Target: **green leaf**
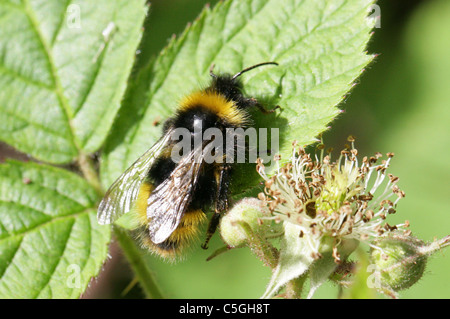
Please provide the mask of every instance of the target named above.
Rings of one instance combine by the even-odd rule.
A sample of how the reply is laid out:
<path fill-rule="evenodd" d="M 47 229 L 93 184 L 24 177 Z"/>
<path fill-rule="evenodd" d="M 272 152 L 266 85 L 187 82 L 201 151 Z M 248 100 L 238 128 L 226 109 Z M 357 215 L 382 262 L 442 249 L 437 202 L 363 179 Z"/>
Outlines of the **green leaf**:
<path fill-rule="evenodd" d="M 145 1 L 109 0 L 92 1 L 74 0 L 5 0 L 0 2 L 0 92 L 0 111 L 2 118 L 0 125 L 0 139 L 38 159 L 53 163 L 68 163 L 81 154 L 95 152 L 101 147 L 108 133 L 119 108 L 135 56 L 135 51 L 141 36 L 141 27 L 146 11 Z"/>
<path fill-rule="evenodd" d="M 12 161 L 0 166 L 0 298 L 77 298 L 84 292 L 92 277 L 96 276 L 107 256 L 108 244 L 110 240 L 110 228 L 97 223 L 95 207 L 98 199 L 96 192 L 87 182 L 77 175 L 61 169 L 39 164 Z"/>
<path fill-rule="evenodd" d="M 359 259 L 357 267 L 350 288 L 345 290 L 343 296 L 342 294 L 342 299 L 374 299 L 377 297 L 377 293 L 373 286 L 374 274 L 370 272 L 370 269 L 373 273 L 374 268 L 371 268 L 370 262 L 368 256 L 366 252 L 362 251 L 362 249 L 358 249 L 357 251 Z"/>
<path fill-rule="evenodd" d="M 317 1 L 285 0 L 247 0 L 219 2 L 213 9 L 206 8 L 178 39 L 173 39 L 157 58 L 141 71 L 123 104 L 120 114 L 104 150 L 102 173 L 103 185 L 108 186 L 140 155 L 151 146 L 161 133 L 160 123 L 173 114 L 180 98 L 207 84 L 210 79 L 209 68 L 214 63 L 216 72 L 236 73 L 244 68 L 260 62 L 275 61 L 279 63 L 279 67 L 267 66 L 253 70 L 242 77 L 247 95 L 258 98 L 268 109 L 280 104 L 282 112 L 265 116 L 256 110 L 251 111 L 256 128 L 280 128 L 280 154 L 286 158 L 291 150 L 291 141 L 298 140 L 301 145 L 313 144 L 316 138 L 339 113 L 338 105 L 372 57 L 364 52 L 372 25 L 367 18 L 367 11 L 371 1 L 367 0 Z M 235 195 L 256 183 L 258 177 L 253 164 L 241 165 L 233 184 Z"/>
<path fill-rule="evenodd" d="M 322 257 L 313 263 L 309 271 L 310 283 L 310 287 L 307 298 L 311 299 L 320 286 L 325 283 L 334 272 L 338 266 L 333 255 L 333 248 L 335 241 L 332 237 L 323 237 L 320 250 Z M 340 261 L 347 261 L 348 258 L 359 245 L 359 241 L 352 239 L 342 240 L 336 247 Z"/>
<path fill-rule="evenodd" d="M 299 237 L 301 230 L 299 226 L 289 222 L 285 222 L 284 225 L 285 234 L 281 243 L 279 260 L 277 266 L 274 271 L 271 279 L 262 298 L 271 298 L 284 286 L 290 281 L 306 273 L 313 263 L 314 259 L 312 255 L 313 251 L 311 247 L 305 239 Z"/>
<path fill-rule="evenodd" d="M 328 251 L 328 252 L 322 254 L 322 258 L 318 259 L 311 265 L 310 272 L 310 289 L 306 298 L 311 299 L 318 288 L 324 283 L 325 283 L 329 276 L 333 273 L 337 266 L 333 256 L 332 257 L 332 252 Z"/>

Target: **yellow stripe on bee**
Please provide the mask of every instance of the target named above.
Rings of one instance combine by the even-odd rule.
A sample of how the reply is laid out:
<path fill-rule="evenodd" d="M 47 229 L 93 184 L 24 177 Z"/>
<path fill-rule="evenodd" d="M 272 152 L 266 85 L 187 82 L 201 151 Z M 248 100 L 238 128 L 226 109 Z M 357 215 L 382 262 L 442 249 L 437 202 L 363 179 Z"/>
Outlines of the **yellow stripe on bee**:
<path fill-rule="evenodd" d="M 246 113 L 238 109 L 238 108 L 234 102 L 230 100 L 227 100 L 225 96 L 216 92 L 202 91 L 198 91 L 186 96 L 180 103 L 180 111 L 186 111 L 190 109 L 198 106 L 202 106 L 211 111 L 217 114 L 220 118 L 225 120 L 229 123 L 237 126 L 241 126 L 246 123 L 247 120 Z"/>
<path fill-rule="evenodd" d="M 134 209 L 135 215 L 139 224 L 144 227 L 144 233 L 141 237 L 141 242 L 143 246 L 163 257 L 171 259 L 178 257 L 183 250 L 187 246 L 197 237 L 200 224 L 205 221 L 206 217 L 205 213 L 201 209 L 188 211 L 184 213 L 177 228 L 173 232 L 162 244 L 154 244 L 150 239 L 147 232 L 148 228 L 147 226 L 149 222 L 147 215 L 148 199 L 155 187 L 151 184 L 147 182 L 143 182 L 141 185 Z M 171 243 L 166 247 L 163 246 L 168 243 Z"/>
<path fill-rule="evenodd" d="M 182 258 L 182 253 L 185 249 L 198 236 L 199 224 L 203 222 L 206 218 L 206 216 L 202 210 L 187 211 L 183 216 L 178 227 L 174 231 L 165 241 L 159 244 L 155 244 L 150 240 L 149 236 L 142 237 L 142 242 L 143 247 L 160 256 L 169 260 L 174 260 L 178 258 Z"/>
<path fill-rule="evenodd" d="M 147 225 L 148 223 L 147 215 L 148 197 L 149 199 L 151 193 L 154 189 L 153 185 L 146 182 L 142 182 L 139 193 L 136 202 L 135 207 L 135 211 L 140 224 L 143 225 Z"/>
<path fill-rule="evenodd" d="M 202 210 L 197 210 L 193 211 L 189 211 L 184 214 L 181 220 L 179 225 L 171 235 L 169 238 L 169 240 L 178 242 L 183 243 L 191 240 L 198 234 L 199 226 L 206 218 L 206 216 Z"/>

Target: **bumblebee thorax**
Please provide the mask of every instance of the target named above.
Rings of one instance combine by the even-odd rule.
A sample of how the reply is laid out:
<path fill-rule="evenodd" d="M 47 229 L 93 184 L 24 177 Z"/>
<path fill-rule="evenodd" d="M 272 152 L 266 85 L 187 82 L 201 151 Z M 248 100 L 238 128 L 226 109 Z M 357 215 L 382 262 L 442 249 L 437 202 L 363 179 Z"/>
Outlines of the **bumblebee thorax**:
<path fill-rule="evenodd" d="M 207 89 L 205 90 L 195 92 L 187 96 L 181 101 L 179 110 L 174 123 L 176 127 L 185 127 L 189 129 L 194 127 L 195 121 L 201 121 L 203 128 L 222 126 L 240 127 L 244 126 L 247 120 L 247 114 L 244 110 L 240 109 L 234 101 L 229 99 L 224 95 L 219 92 Z"/>
<path fill-rule="evenodd" d="M 198 105 L 182 111 L 176 118 L 173 124 L 175 128 L 187 128 L 191 132 L 203 132 L 207 129 L 213 127 L 220 127 L 221 125 L 220 119 L 218 115 L 206 108 L 202 105 Z"/>

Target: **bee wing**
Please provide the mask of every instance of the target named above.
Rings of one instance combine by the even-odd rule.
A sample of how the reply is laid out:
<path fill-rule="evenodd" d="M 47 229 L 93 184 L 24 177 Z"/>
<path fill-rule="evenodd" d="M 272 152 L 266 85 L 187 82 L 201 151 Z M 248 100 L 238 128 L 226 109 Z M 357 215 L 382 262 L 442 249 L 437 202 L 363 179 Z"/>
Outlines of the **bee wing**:
<path fill-rule="evenodd" d="M 112 184 L 99 205 L 97 216 L 99 224 L 109 224 L 113 222 L 121 216 L 129 211 L 133 205 L 139 193 L 141 184 L 145 179 L 149 169 L 157 157 L 166 146 L 170 140 L 172 134 L 172 130 L 170 130 L 138 159 Z"/>
<path fill-rule="evenodd" d="M 148 230 L 151 240 L 156 244 L 160 243 L 166 240 L 178 226 L 182 217 L 186 210 L 191 200 L 193 194 L 193 190 L 197 182 L 203 163 L 203 151 L 202 147 L 197 147 L 188 154 L 187 156 L 183 157 L 168 179 L 159 185 L 151 194 L 148 200 L 147 216 L 150 221 Z M 212 148 L 212 142 L 205 147 L 205 151 Z"/>

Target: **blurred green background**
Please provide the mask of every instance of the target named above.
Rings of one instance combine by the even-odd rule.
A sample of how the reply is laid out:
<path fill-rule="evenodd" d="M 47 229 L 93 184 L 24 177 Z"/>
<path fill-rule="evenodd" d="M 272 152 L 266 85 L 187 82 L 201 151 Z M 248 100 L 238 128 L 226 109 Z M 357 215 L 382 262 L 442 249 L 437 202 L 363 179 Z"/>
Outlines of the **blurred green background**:
<path fill-rule="evenodd" d="M 362 155 L 370 155 L 377 151 L 396 153 L 389 171 L 400 178 L 399 186 L 406 192 L 406 198 L 400 201 L 396 216 L 391 216 L 390 224 L 410 220 L 412 233 L 427 242 L 450 234 L 450 162 L 449 137 L 450 109 L 450 0 L 423 1 L 401 0 L 386 0 L 377 2 L 381 10 L 381 27 L 375 30 L 367 52 L 380 54 L 367 69 L 354 89 L 341 106 L 346 112 L 331 124 L 331 129 L 323 136 L 327 145 L 340 149 L 350 134 L 357 136 L 356 145 Z M 153 256 L 146 257 L 163 292 L 169 298 L 260 298 L 272 273 L 246 249 L 233 250 L 210 261 L 204 261 L 214 249 L 222 245 L 216 234 L 208 252 L 195 248 L 182 263 L 172 264 L 166 263 Z M 169 37 L 182 31 L 189 21 L 193 21 L 207 1 L 199 0 L 152 0 L 151 12 L 145 26 L 146 30 L 137 67 L 144 65 L 165 46 Z M 139 288 L 135 287 L 123 295 L 124 288 L 132 281 L 132 275 L 116 244 L 112 243 L 111 250 L 112 258 L 107 262 L 100 277 L 93 282 L 83 297 L 88 298 L 135 298 L 141 296 Z M 424 277 L 410 289 L 400 293 L 400 298 L 450 298 L 450 251 L 443 250 L 430 259 Z M 318 290 L 315 298 L 336 298 L 338 288 L 328 283 Z"/>

